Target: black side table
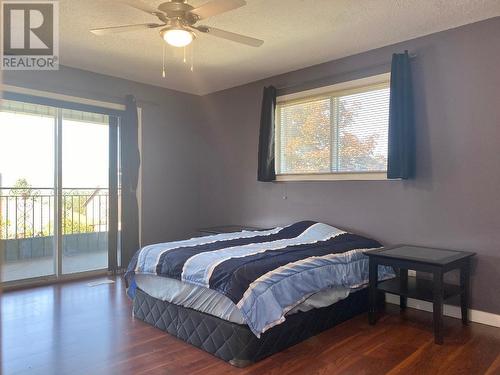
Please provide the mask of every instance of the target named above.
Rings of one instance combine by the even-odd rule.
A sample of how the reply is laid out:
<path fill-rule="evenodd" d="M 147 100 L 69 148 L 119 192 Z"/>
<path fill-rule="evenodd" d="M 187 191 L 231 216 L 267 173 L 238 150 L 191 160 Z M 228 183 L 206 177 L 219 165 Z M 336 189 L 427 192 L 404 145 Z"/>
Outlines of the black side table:
<path fill-rule="evenodd" d="M 377 317 L 377 306 L 376 299 L 378 291 L 386 292 L 400 296 L 400 305 L 402 309 L 406 308 L 406 302 L 408 297 L 433 303 L 433 315 L 435 344 L 443 344 L 443 301 L 454 296 L 460 295 L 462 321 L 465 326 L 468 322 L 469 293 L 470 273 L 470 259 L 476 253 L 402 245 L 394 247 L 371 251 L 365 253 L 369 258 L 369 305 L 369 324 L 375 324 Z M 378 265 L 391 266 L 399 270 L 399 277 L 384 281 L 378 282 Z M 460 285 L 453 285 L 444 283 L 443 278 L 444 273 L 456 269 L 460 269 Z M 428 280 L 408 276 L 409 269 L 433 274 L 433 280 Z"/>

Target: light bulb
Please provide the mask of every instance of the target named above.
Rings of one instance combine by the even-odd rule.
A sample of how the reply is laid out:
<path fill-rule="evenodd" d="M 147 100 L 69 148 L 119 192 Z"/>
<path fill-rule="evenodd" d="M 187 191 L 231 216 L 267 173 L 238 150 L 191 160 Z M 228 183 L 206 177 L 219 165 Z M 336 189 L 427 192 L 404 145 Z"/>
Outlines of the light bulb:
<path fill-rule="evenodd" d="M 194 34 L 187 30 L 179 28 L 180 29 L 168 29 L 162 32 L 162 36 L 165 41 L 170 45 L 177 47 L 184 47 L 188 45 L 192 42 L 194 38 Z"/>

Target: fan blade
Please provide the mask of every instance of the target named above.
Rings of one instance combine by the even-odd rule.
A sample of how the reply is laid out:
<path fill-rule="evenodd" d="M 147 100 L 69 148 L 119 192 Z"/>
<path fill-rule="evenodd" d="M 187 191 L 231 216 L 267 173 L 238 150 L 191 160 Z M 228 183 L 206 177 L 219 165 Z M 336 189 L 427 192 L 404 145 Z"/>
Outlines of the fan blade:
<path fill-rule="evenodd" d="M 99 36 L 103 35 L 119 33 L 138 30 L 148 29 L 160 27 L 165 25 L 153 23 L 145 23 L 147 24 L 126 25 L 101 28 L 92 29 L 89 31 L 94 34 Z"/>
<path fill-rule="evenodd" d="M 124 4 L 134 8 L 153 15 L 161 14 L 162 12 L 156 8 L 146 3 L 141 0 L 113 0 L 116 2 Z"/>
<path fill-rule="evenodd" d="M 247 4 L 245 0 L 214 0 L 190 11 L 200 19 L 203 19 L 219 14 L 241 7 Z"/>
<path fill-rule="evenodd" d="M 235 33 L 207 26 L 199 26 L 194 28 L 201 32 L 209 34 L 214 36 L 232 41 L 254 47 L 260 47 L 264 42 L 264 41 L 250 37 Z"/>

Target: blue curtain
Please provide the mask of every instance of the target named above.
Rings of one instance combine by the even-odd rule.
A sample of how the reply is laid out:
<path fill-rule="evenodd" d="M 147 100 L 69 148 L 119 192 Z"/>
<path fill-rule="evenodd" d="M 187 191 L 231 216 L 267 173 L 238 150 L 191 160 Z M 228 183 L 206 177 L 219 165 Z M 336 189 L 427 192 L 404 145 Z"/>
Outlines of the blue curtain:
<path fill-rule="evenodd" d="M 258 163 L 258 181 L 269 182 L 276 180 L 275 165 L 275 119 L 276 97 L 276 88 L 272 86 L 264 87 L 261 114 L 261 118 L 259 138 Z"/>
<path fill-rule="evenodd" d="M 388 165 L 387 177 L 390 179 L 407 179 L 415 177 L 415 135 L 414 114 L 412 84 L 410 61 L 410 57 L 407 50 L 404 54 L 394 54 L 392 60 L 391 75 L 389 124 Z"/>
<path fill-rule="evenodd" d="M 139 173 L 140 159 L 138 144 L 138 117 L 136 101 L 134 97 L 130 95 L 126 97 L 126 109 L 120 123 L 120 143 L 121 181 L 121 266 L 126 269 L 131 258 L 139 248 L 139 222 L 138 211 L 137 190 Z"/>

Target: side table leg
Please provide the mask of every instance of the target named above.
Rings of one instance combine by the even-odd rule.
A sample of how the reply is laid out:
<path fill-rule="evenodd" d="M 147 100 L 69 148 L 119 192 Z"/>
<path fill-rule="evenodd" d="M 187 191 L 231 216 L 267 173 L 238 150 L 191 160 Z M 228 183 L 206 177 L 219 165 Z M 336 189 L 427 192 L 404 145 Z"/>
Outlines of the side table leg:
<path fill-rule="evenodd" d="M 433 320 L 434 326 L 435 344 L 443 344 L 443 296 L 444 292 L 443 283 L 443 273 L 441 269 L 434 271 L 433 276 L 433 282 L 434 286 L 433 293 Z"/>
<path fill-rule="evenodd" d="M 460 269 L 460 279 L 461 293 L 460 297 L 461 307 L 461 311 L 462 323 L 467 326 L 469 321 L 468 316 L 469 298 L 470 282 L 470 263 L 468 259 Z"/>
<path fill-rule="evenodd" d="M 377 293 L 378 271 L 378 265 L 377 261 L 370 257 L 369 262 L 369 322 L 372 326 L 376 323 L 377 307 Z"/>
<path fill-rule="evenodd" d="M 408 287 L 408 270 L 406 269 L 401 269 L 399 270 L 400 274 L 400 283 L 401 291 L 406 291 Z M 407 306 L 407 297 L 401 295 L 400 298 L 400 306 L 401 310 L 405 310 Z"/>

